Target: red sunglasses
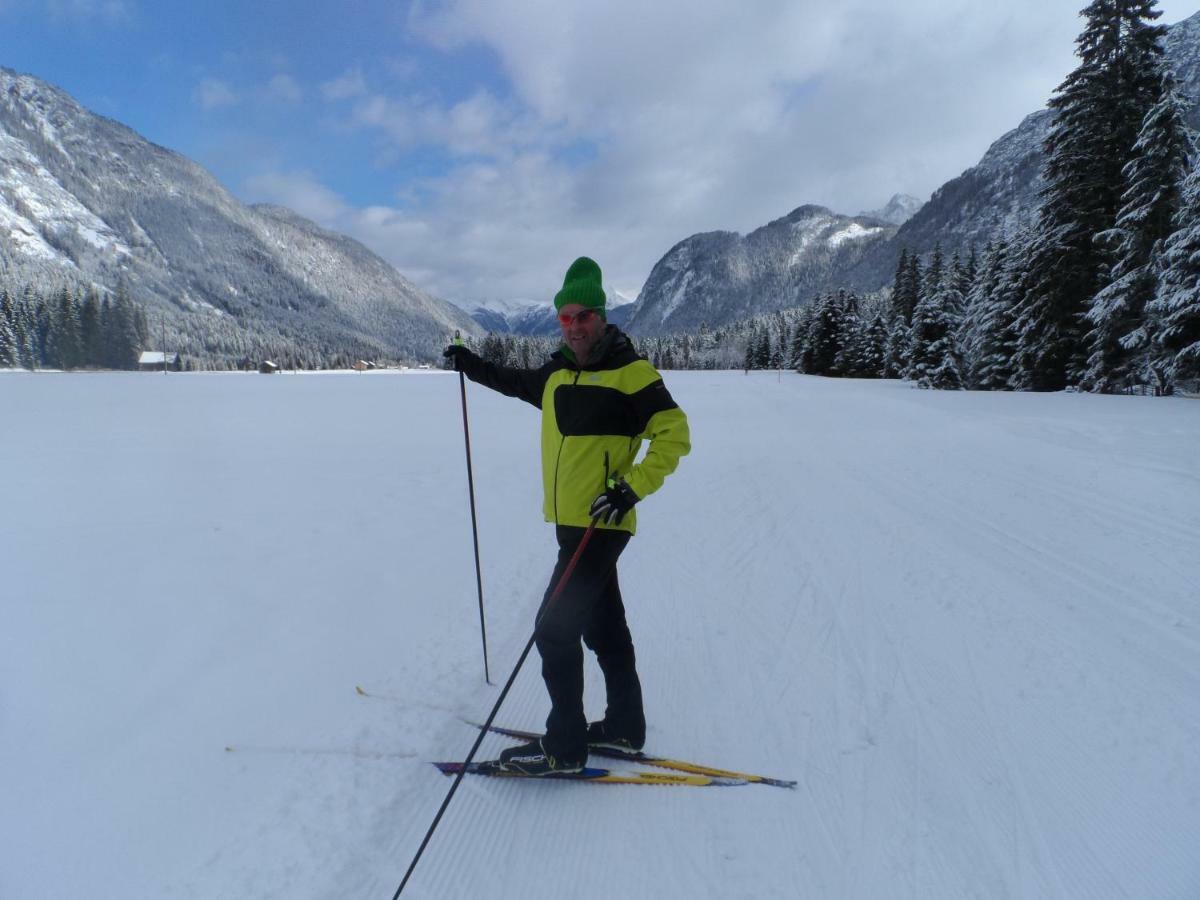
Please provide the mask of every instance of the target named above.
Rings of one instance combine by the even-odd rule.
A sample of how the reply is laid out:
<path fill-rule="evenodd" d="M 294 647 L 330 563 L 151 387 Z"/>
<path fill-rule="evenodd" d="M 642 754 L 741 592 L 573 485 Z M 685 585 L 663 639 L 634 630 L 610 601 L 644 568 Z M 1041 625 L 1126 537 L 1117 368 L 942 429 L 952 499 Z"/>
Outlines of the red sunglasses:
<path fill-rule="evenodd" d="M 574 315 L 563 313 L 558 313 L 558 320 L 563 327 L 569 327 L 574 323 L 581 325 L 586 325 L 599 315 L 595 310 L 588 308 L 584 308 Z"/>

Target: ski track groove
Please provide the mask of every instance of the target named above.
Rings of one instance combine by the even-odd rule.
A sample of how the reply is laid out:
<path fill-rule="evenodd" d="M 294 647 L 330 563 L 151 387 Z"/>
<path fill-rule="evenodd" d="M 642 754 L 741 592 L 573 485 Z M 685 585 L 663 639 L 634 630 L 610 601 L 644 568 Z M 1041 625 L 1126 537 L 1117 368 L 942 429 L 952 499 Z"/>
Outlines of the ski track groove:
<path fill-rule="evenodd" d="M 1053 577 L 1065 577 L 1069 586 L 1078 588 L 1095 599 L 1108 601 L 1097 580 L 1074 564 L 1058 568 L 1053 565 L 1054 560 L 1062 562 L 1062 557 L 1053 557 L 1023 540 L 985 523 L 977 524 L 958 513 L 959 506 L 918 493 L 915 489 L 904 492 L 905 501 L 897 501 L 897 505 L 918 517 L 914 510 L 936 508 L 943 516 L 925 514 L 917 531 L 921 533 L 938 525 L 948 534 L 960 539 L 962 535 L 973 533 L 1028 565 L 1031 553 L 1044 574 Z M 1055 784 L 1060 793 L 1065 782 L 1073 787 L 1067 794 L 1075 799 L 1075 806 L 1081 814 L 1089 805 L 1085 802 L 1094 788 L 1083 782 L 1073 761 L 1089 757 L 1089 747 L 1067 735 L 1063 737 L 1071 746 L 1071 751 L 1046 760 L 1061 777 Z M 1091 873 L 1105 873 L 1105 877 L 1095 880 L 1088 894 L 1095 896 L 1111 896 L 1111 887 L 1120 884 L 1121 879 L 1106 865 L 1102 856 L 1087 846 L 1071 846 L 1071 864 L 1064 864 L 1060 853 L 1054 868 L 1078 873 L 1080 867 Z M 1120 846 L 1122 826 L 1117 825 L 1111 834 L 1113 846 Z M 885 493 L 889 489 L 898 493 L 895 484 L 885 485 L 876 481 L 875 487 Z M 1133 624 L 1152 627 L 1155 623 L 1133 616 Z M 1099 671 L 1103 671 L 1103 662 L 1094 658 L 1089 665 Z M 1184 677 L 1184 671 L 1181 667 L 1173 673 L 1176 678 Z M 931 696 L 937 691 L 927 688 L 926 695 Z M 1020 551 L 1012 551 L 1013 543 L 1020 547 Z M 926 718 L 922 716 L 925 727 L 929 727 Z M 948 525 L 942 520 L 949 519 Z"/>
<path fill-rule="evenodd" d="M 1154 630 L 1163 641 L 1155 646 L 1155 652 L 1143 654 L 1141 658 L 1148 663 L 1161 664 L 1165 662 L 1162 652 L 1166 647 L 1197 643 L 1189 635 L 1159 619 L 1136 616 L 1130 609 L 1132 605 L 1145 603 L 1144 595 L 1118 583 L 1106 582 L 1062 554 L 1054 554 L 1017 535 L 966 514 L 961 504 L 939 499 L 932 493 L 924 494 L 914 489 L 901 488 L 895 483 L 875 482 L 882 496 L 890 494 L 896 507 L 914 517 L 913 509 L 934 508 L 943 516 L 927 515 L 920 518 L 921 526 L 941 532 L 959 544 L 963 535 L 974 534 L 979 540 L 967 545 L 968 549 L 989 545 L 1002 553 L 1006 560 L 996 567 L 1005 572 L 1021 571 L 1014 564 L 1036 567 L 1043 576 L 1064 582 L 1066 587 L 1104 605 L 1109 613 L 1124 619 L 1132 625 Z M 1174 677 L 1195 681 L 1194 650 L 1185 646 L 1182 660 L 1172 661 Z M 1070 611 L 1075 612 L 1073 594 L 1068 590 L 1059 603 Z M 1029 579 L 1031 586 L 1044 587 L 1043 579 Z M 1125 603 L 1113 600 L 1113 592 L 1120 592 Z M 1078 623 L 1087 624 L 1093 620 L 1088 616 Z M 895 498 L 900 494 L 904 496 L 903 500 Z"/>

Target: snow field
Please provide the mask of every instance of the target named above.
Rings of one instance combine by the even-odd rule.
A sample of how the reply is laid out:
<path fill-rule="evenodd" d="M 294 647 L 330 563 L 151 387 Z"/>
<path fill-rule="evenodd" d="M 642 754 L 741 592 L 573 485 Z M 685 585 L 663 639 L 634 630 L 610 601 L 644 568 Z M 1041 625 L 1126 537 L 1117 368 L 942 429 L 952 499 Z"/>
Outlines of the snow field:
<path fill-rule="evenodd" d="M 465 780 L 404 896 L 913 897 L 1190 897 L 1199 894 L 1200 570 L 1200 405 L 1185 399 L 920 392 L 894 382 L 834 381 L 788 374 L 666 373 L 693 426 L 694 452 L 644 506 L 620 572 L 647 700 L 650 752 L 800 780 L 797 791 L 751 786 L 707 790 Z M 475 735 L 458 717 L 483 718 L 500 689 L 483 685 L 457 381 L 453 377 L 2 374 L 0 384 L 5 485 L 0 538 L 0 897 L 390 897 L 449 785 L 426 761 L 463 756 Z M 492 676 L 499 686 L 522 648 L 554 558 L 552 531 L 541 523 L 536 410 L 470 385 L 469 395 Z M 526 665 L 498 721 L 537 728 L 547 710 L 535 655 Z M 599 670 L 588 660 L 589 711 L 603 711 Z M 506 744 L 487 737 L 484 756 Z"/>

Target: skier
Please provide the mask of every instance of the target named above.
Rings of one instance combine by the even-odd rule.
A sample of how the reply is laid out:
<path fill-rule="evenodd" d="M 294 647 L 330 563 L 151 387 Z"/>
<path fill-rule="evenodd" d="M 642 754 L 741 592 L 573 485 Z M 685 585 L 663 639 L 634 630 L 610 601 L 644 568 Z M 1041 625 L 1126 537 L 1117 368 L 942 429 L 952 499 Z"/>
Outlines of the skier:
<path fill-rule="evenodd" d="M 690 449 L 689 424 L 652 364 L 637 354 L 627 336 L 607 321 L 600 266 L 585 256 L 571 264 L 554 300 L 564 344 L 538 369 L 507 368 L 488 363 L 462 345 L 450 345 L 443 354 L 471 380 L 542 409 L 541 439 L 545 519 L 555 524 L 559 556 L 536 621 L 536 642 L 551 706 L 543 738 L 501 752 L 502 767 L 529 775 L 579 771 L 586 765 L 589 746 L 605 746 L 632 751 L 643 748 L 646 728 L 635 654 L 618 583 L 616 562 L 637 527 L 633 506 L 658 488 Z M 605 679 L 607 706 L 603 720 L 588 724 L 583 709 L 583 656 L 580 639 L 596 654 Z M 594 518 L 598 525 L 555 605 L 547 608 L 547 600 Z M 650 442 L 643 460 L 635 461 L 644 439 Z"/>

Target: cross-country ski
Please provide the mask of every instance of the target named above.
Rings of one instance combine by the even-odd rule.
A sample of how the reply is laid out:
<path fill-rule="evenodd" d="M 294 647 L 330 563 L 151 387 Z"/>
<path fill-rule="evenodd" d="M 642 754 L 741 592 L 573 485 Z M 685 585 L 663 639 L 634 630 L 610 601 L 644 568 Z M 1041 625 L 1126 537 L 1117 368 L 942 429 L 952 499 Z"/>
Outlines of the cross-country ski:
<path fill-rule="evenodd" d="M 528 780 L 581 781 L 599 784 L 612 784 L 703 787 L 710 786 L 738 786 L 746 784 L 746 780 L 733 777 L 715 777 L 699 774 L 672 774 L 656 772 L 617 771 L 601 768 L 585 767 L 575 772 L 555 772 L 540 776 L 530 776 L 519 772 L 506 770 L 495 761 L 471 762 L 468 766 L 458 762 L 434 762 L 434 766 L 445 775 L 456 775 L 465 768 L 468 774 L 508 779 Z"/>
<path fill-rule="evenodd" d="M 633 751 L 616 747 L 599 745 L 589 745 L 589 754 L 607 758 L 640 763 L 648 765 L 720 778 L 734 779 L 746 782 L 793 789 L 796 785 L 796 781 L 726 770 L 676 759 L 652 755 L 641 751 Z M 526 741 L 538 740 L 542 737 L 542 733 L 493 725 L 486 730 L 505 736 Z M 484 727 L 477 723 L 469 723 L 480 729 Z"/>

